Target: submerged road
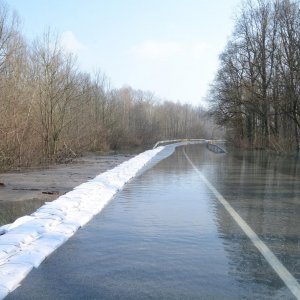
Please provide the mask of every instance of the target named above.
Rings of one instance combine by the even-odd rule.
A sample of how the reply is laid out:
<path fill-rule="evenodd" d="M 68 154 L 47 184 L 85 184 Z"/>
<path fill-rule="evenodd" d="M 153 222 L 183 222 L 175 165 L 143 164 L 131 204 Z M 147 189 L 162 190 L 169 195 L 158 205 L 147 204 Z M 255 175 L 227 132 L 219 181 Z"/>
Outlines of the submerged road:
<path fill-rule="evenodd" d="M 292 299 L 299 298 L 300 264 L 300 189 L 298 173 L 286 165 L 282 168 L 271 167 L 264 159 L 253 157 L 238 157 L 228 154 L 215 154 L 206 149 L 205 145 L 191 145 L 177 148 L 175 152 L 128 183 L 125 187 L 105 209 L 61 247 L 43 262 L 39 268 L 31 272 L 19 288 L 9 295 L 6 299 Z"/>

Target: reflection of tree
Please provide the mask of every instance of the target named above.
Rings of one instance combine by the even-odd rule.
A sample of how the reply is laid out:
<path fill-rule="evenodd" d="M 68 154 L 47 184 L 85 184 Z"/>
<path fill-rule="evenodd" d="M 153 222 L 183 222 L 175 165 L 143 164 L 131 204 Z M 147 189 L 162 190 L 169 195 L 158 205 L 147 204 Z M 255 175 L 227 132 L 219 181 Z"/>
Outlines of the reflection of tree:
<path fill-rule="evenodd" d="M 300 194 L 300 188 L 297 184 L 297 177 L 299 173 L 299 167 L 296 159 L 279 158 L 275 159 L 264 152 L 245 152 L 236 159 L 231 157 L 227 160 L 228 164 L 223 166 L 226 172 L 217 172 L 213 181 L 219 191 L 250 226 L 277 256 L 293 275 L 300 278 L 300 267 L 298 263 L 300 256 L 298 241 L 300 237 L 299 207 L 298 201 Z M 263 284 L 263 288 L 272 287 L 276 289 L 283 287 L 283 283 L 266 262 L 220 204 L 215 204 L 216 223 L 219 234 L 222 240 L 229 259 L 231 272 L 241 283 L 254 282 Z"/>
<path fill-rule="evenodd" d="M 29 199 L 31 200 L 21 201 L 9 201 L 0 203 L 0 226 L 3 225 L 14 222 L 16 219 L 22 216 L 33 213 L 34 211 L 43 205 L 45 201 L 40 199 Z"/>

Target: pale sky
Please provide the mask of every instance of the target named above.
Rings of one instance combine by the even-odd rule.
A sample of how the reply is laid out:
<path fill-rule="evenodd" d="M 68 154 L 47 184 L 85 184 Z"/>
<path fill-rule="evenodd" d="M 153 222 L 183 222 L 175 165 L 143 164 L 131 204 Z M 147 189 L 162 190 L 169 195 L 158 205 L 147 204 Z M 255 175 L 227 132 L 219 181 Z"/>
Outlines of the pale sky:
<path fill-rule="evenodd" d="M 218 66 L 218 56 L 225 46 L 228 39 L 232 32 L 234 24 L 233 18 L 242 0 L 67 0 L 6 0 L 11 9 L 15 9 L 21 18 L 21 28 L 26 37 L 30 40 L 42 35 L 49 27 L 62 36 L 63 43 L 66 49 L 76 54 L 81 70 L 92 73 L 98 69 L 105 73 L 111 80 L 113 86 L 119 88 L 125 85 L 129 85 L 134 88 L 152 92 L 160 98 L 196 105 L 203 104 L 203 100 L 214 77 Z"/>

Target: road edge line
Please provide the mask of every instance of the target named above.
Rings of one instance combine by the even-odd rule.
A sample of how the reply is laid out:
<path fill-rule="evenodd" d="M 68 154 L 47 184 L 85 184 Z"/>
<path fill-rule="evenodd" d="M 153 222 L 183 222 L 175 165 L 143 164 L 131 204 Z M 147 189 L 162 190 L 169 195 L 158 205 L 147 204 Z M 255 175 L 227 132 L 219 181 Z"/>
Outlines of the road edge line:
<path fill-rule="evenodd" d="M 219 202 L 223 205 L 226 210 L 247 236 L 251 240 L 254 245 L 264 257 L 269 264 L 285 284 L 294 296 L 298 299 L 300 299 L 300 286 L 298 282 L 295 278 L 279 260 L 276 256 L 268 247 L 258 236 L 244 220 L 234 209 L 228 202 L 217 190 L 203 174 L 194 164 L 183 148 L 183 152 L 186 158 L 193 168 L 195 170 L 202 180 L 216 197 Z"/>

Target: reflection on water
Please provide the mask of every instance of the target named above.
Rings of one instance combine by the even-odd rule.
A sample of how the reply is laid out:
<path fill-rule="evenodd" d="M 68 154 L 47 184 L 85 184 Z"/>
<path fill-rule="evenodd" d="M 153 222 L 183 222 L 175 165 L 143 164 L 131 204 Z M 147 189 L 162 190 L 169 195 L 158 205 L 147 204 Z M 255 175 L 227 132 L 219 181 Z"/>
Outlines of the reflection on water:
<path fill-rule="evenodd" d="M 30 200 L 22 201 L 6 201 L 0 202 L 0 226 L 14 222 L 19 217 L 33 213 L 35 211 L 44 204 L 45 200 L 37 199 L 28 199 Z"/>
<path fill-rule="evenodd" d="M 217 158 L 218 163 L 203 168 L 203 172 L 234 208 L 277 256 L 293 275 L 300 281 L 300 207 L 299 162 L 297 157 L 283 157 L 268 155 L 262 151 L 252 152 L 236 153 Z M 228 236 L 230 241 L 224 244 L 226 249 L 233 264 L 233 270 L 243 268 L 252 262 L 250 252 L 245 250 L 242 244 L 233 242 L 231 238 L 235 233 L 234 227 L 225 226 L 229 217 L 222 207 L 218 207 L 215 216 L 220 234 L 226 241 Z M 270 285 L 280 285 L 278 277 L 271 279 L 261 274 L 258 268 L 248 268 L 255 279 L 261 282 L 268 281 Z M 214 157 L 207 157 L 207 161 L 215 161 Z M 193 157 L 197 162 L 197 154 L 193 153 Z M 199 160 L 197 164 L 201 165 L 203 161 Z M 260 264 L 266 264 L 262 258 Z M 258 263 L 255 260 L 252 264 Z M 243 276 L 248 274 L 243 272 Z"/>
<path fill-rule="evenodd" d="M 129 183 L 106 208 L 78 233 L 26 279 L 22 287 L 16 290 L 8 299 L 27 299 L 25 295 L 30 295 L 30 299 L 38 299 L 42 294 L 44 299 L 72 299 L 76 298 L 103 299 L 184 299 L 294 299 L 289 291 L 201 180 L 197 174 L 191 167 L 182 153 L 182 148 L 178 148 L 175 153 Z M 287 168 L 274 167 L 270 160 L 265 166 L 262 158 L 254 158 L 249 154 L 242 157 L 228 154 L 216 154 L 207 150 L 204 145 L 186 146 L 186 151 L 196 165 L 273 251 L 296 278 L 300 279 L 300 251 L 298 242 L 300 237 L 299 205 L 300 187 L 297 181 L 297 173 L 287 174 Z"/>
<path fill-rule="evenodd" d="M 299 154 L 281 156 L 271 152 L 263 151 L 234 151 L 232 154 L 235 158 L 260 167 L 266 169 L 272 170 L 276 173 L 279 173 L 291 176 L 294 178 L 296 177 L 300 177 L 300 163 Z"/>

